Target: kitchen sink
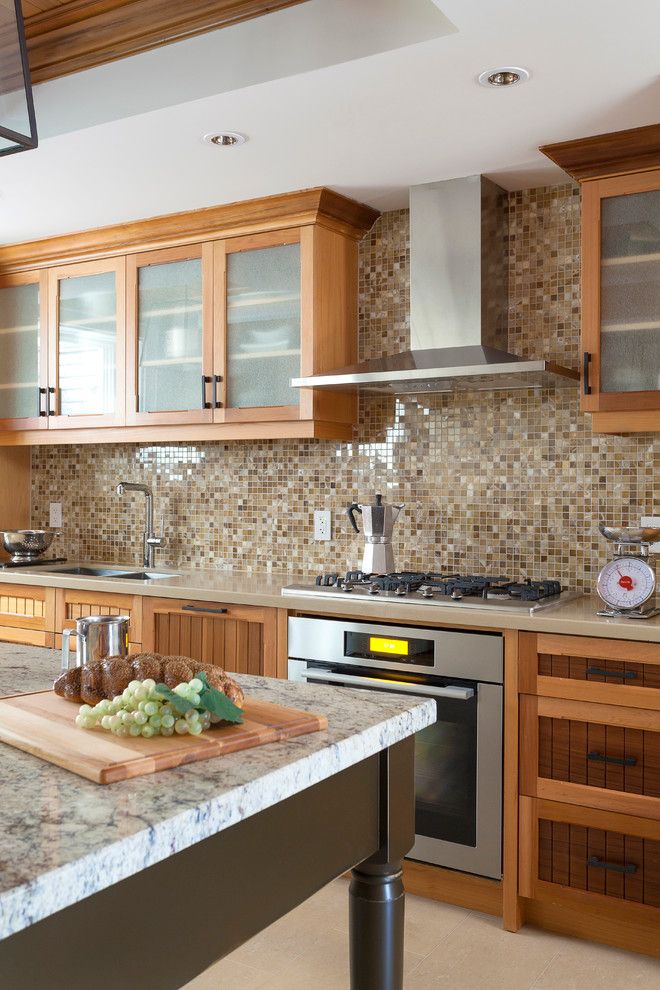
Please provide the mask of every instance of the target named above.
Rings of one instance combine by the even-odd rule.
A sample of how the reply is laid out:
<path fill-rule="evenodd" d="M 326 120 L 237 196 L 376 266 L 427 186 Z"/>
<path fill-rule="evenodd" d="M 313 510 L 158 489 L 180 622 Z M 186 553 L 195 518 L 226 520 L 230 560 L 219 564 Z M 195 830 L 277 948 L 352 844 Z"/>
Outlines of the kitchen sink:
<path fill-rule="evenodd" d="M 179 576 L 175 573 L 152 571 L 135 571 L 115 568 L 87 566 L 77 566 L 65 568 L 57 567 L 48 569 L 43 567 L 44 573 L 89 577 L 145 581 L 164 579 Z"/>

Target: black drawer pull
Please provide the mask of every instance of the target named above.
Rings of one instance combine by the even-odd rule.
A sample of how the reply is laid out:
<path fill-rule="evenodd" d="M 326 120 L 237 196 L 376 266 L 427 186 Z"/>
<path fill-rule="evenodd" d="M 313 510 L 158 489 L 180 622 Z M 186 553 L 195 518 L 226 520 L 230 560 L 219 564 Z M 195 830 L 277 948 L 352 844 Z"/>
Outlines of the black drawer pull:
<path fill-rule="evenodd" d="M 589 369 L 591 358 L 590 352 L 585 351 L 583 354 L 583 395 L 591 395 L 591 388 L 589 378 Z"/>
<path fill-rule="evenodd" d="M 638 675 L 633 671 L 612 671 L 596 667 L 588 667 L 586 673 L 589 675 L 609 677 L 614 677 L 626 679 L 636 679 Z"/>
<path fill-rule="evenodd" d="M 611 863 L 601 860 L 597 856 L 592 856 L 587 861 L 588 866 L 596 868 L 600 868 L 614 872 L 624 874 L 634 874 L 637 870 L 637 866 L 634 864 L 621 864 Z"/>
<path fill-rule="evenodd" d="M 219 614 L 227 614 L 227 608 L 218 608 L 197 606 L 192 604 L 189 604 L 182 606 L 182 610 L 202 613 Z"/>
<path fill-rule="evenodd" d="M 623 766 L 634 766 L 638 763 L 637 758 L 633 757 L 621 758 L 613 757 L 593 751 L 587 754 L 587 759 L 595 762 Z"/>

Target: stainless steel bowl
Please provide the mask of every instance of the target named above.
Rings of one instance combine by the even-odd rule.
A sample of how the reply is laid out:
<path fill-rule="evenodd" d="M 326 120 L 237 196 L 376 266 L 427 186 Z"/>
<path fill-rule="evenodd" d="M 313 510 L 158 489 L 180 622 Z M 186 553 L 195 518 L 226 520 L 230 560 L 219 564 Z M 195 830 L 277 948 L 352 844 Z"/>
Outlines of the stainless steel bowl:
<path fill-rule="evenodd" d="M 602 524 L 598 526 L 601 533 L 606 539 L 614 542 L 638 544 L 641 543 L 654 543 L 660 539 L 660 529 L 656 528 L 634 527 L 609 527 Z"/>
<path fill-rule="evenodd" d="M 11 556 L 12 561 L 24 561 L 38 558 L 50 547 L 58 531 L 53 529 L 41 530 L 27 530 L 1 531 L 3 547 Z"/>

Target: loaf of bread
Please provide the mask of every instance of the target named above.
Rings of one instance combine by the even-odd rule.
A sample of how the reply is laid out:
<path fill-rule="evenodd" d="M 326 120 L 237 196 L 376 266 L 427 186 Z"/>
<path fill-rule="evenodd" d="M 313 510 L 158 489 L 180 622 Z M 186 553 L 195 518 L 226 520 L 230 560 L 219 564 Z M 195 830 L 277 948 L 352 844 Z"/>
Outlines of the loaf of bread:
<path fill-rule="evenodd" d="M 53 684 L 55 693 L 73 702 L 95 705 L 104 698 L 111 699 L 122 693 L 132 680 L 152 679 L 158 683 L 164 683 L 172 689 L 182 682 L 188 682 L 200 672 L 204 672 L 210 685 L 223 693 L 238 707 L 243 707 L 244 695 L 239 685 L 217 666 L 196 661 L 184 656 L 165 656 L 153 653 L 142 653 L 127 657 L 109 657 L 62 673 Z"/>

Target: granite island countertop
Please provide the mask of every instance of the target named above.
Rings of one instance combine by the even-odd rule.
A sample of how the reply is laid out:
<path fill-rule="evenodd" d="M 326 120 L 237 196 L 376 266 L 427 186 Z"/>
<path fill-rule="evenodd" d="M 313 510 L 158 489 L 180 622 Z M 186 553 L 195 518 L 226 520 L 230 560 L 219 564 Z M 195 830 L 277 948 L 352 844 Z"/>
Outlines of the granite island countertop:
<path fill-rule="evenodd" d="M 312 575 L 236 571 L 229 569 L 205 570 L 170 569 L 158 567 L 154 569 L 169 576 L 158 580 L 139 581 L 120 578 L 85 577 L 62 573 L 46 573 L 42 566 L 0 570 L 0 583 L 149 596 L 276 608 L 326 616 L 340 615 L 354 618 L 393 622 L 397 621 L 462 628 L 508 629 L 621 639 L 660 643 L 660 615 L 644 621 L 602 617 L 595 615 L 601 604 L 595 596 L 583 596 L 530 615 L 527 611 L 499 610 L 495 608 L 464 608 L 453 606 L 406 605 L 379 600 L 328 599 L 282 594 L 283 587 L 290 584 L 313 583 Z M 95 563 L 95 565 L 132 570 L 140 569 L 135 564 Z M 90 563 L 73 561 L 58 566 L 60 570 Z"/>
<path fill-rule="evenodd" d="M 435 705 L 431 700 L 299 684 L 239 674 L 236 678 L 250 696 L 328 715 L 328 730 L 102 787 L 5 744 L 0 744 L 0 940 L 52 914 L 257 813 L 415 733 L 435 721 Z M 0 643 L 0 696 L 49 688 L 59 668 L 59 655 L 53 650 Z"/>

